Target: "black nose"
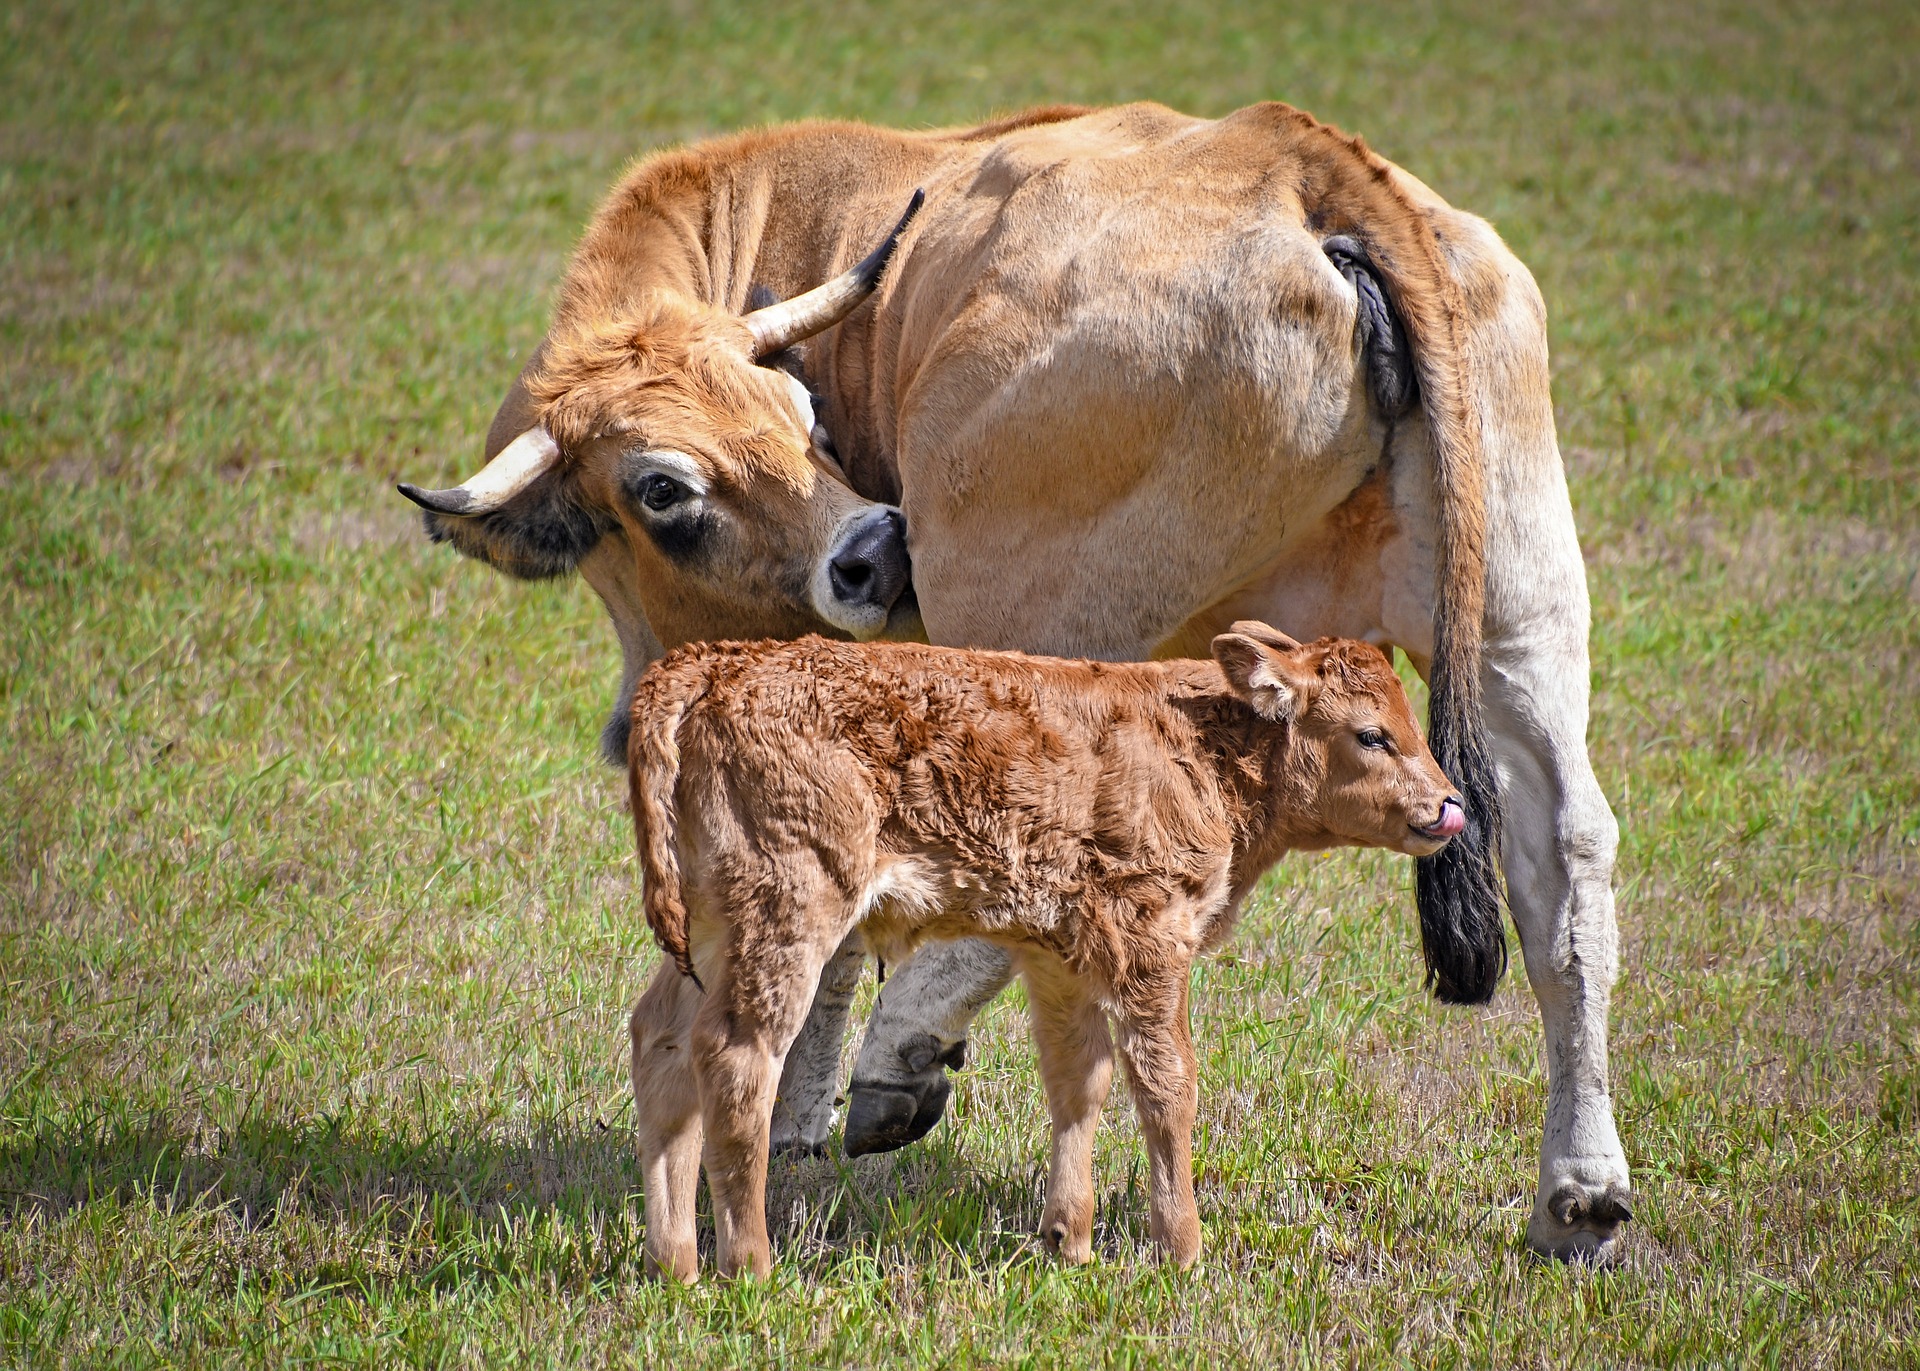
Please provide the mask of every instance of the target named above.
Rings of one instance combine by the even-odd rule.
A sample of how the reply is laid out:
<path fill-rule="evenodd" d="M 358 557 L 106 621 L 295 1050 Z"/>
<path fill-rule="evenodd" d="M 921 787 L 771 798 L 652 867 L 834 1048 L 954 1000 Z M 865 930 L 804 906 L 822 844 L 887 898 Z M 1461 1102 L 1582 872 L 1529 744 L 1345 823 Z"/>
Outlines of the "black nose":
<path fill-rule="evenodd" d="M 857 526 L 830 562 L 829 573 L 833 593 L 837 601 L 854 607 L 877 606 L 889 610 L 910 582 L 910 563 L 906 546 L 904 516 L 896 509 L 881 509 Z"/>

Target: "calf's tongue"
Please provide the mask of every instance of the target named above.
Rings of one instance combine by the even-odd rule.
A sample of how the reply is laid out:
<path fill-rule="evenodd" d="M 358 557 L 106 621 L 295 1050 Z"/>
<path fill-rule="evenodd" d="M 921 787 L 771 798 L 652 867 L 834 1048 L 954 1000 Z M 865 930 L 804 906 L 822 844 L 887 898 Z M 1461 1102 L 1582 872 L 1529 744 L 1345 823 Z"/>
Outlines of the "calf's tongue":
<path fill-rule="evenodd" d="M 1464 830 L 1466 823 L 1463 808 L 1457 803 L 1450 799 L 1442 803 L 1440 817 L 1432 824 L 1420 830 L 1430 836 L 1449 838 L 1456 836 Z"/>

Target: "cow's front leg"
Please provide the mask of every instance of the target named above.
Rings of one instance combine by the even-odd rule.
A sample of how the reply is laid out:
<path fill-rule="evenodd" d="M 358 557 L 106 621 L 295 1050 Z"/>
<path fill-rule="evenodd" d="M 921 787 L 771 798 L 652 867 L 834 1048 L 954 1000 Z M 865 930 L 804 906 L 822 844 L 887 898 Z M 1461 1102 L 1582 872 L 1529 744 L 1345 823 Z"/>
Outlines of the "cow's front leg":
<path fill-rule="evenodd" d="M 1538 644 L 1523 652 L 1489 652 L 1487 718 L 1503 774 L 1503 865 L 1529 980 L 1542 1012 L 1549 1091 L 1536 1198 L 1527 1232 L 1529 1247 L 1543 1255 L 1599 1262 L 1610 1261 L 1620 1227 L 1633 1216 L 1627 1163 L 1616 1131 L 1609 1088 L 1608 1021 L 1611 988 L 1618 970 L 1618 942 L 1611 882 L 1618 825 L 1591 770 L 1585 743 L 1588 686 L 1585 654 Z"/>
<path fill-rule="evenodd" d="M 864 942 L 857 933 L 850 935 L 827 964 L 806 1021 L 788 1053 L 773 1114 L 770 1147 L 772 1154 L 822 1155 L 831 1126 L 840 1058 L 851 1002 L 865 962 Z"/>
<path fill-rule="evenodd" d="M 988 942 L 969 940 L 928 944 L 891 974 L 882 989 L 854 1069 L 843 1145 L 848 1157 L 896 1149 L 922 1137 L 940 1120 L 951 1089 L 944 1072 L 963 1065 L 968 1030 L 976 1015 L 1009 983 L 1013 971 L 1007 954 Z"/>

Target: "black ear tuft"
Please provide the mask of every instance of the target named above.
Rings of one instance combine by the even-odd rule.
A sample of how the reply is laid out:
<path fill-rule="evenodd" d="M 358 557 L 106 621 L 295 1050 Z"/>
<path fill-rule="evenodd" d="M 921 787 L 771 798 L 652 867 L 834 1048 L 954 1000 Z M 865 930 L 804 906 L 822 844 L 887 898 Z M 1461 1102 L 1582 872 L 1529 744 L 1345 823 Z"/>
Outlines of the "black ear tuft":
<path fill-rule="evenodd" d="M 612 524 L 610 516 L 598 514 L 576 502 L 571 483 L 558 473 L 546 475 L 502 509 L 480 516 L 451 516 L 425 511 L 422 522 L 432 541 L 450 543 L 460 552 L 519 579 L 547 579 L 570 574 Z"/>
<path fill-rule="evenodd" d="M 630 692 L 622 692 L 619 703 L 615 707 L 603 729 L 600 739 L 601 758 L 607 765 L 625 770 L 629 763 L 629 743 L 632 728 Z"/>

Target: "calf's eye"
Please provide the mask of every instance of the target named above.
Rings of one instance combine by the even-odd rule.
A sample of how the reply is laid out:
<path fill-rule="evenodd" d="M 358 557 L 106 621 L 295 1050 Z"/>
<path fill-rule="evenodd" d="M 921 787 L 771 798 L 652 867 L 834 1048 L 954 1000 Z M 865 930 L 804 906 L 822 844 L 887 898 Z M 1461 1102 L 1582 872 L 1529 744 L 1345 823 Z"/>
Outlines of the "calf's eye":
<path fill-rule="evenodd" d="M 1360 731 L 1357 736 L 1359 743 L 1365 748 L 1377 750 L 1385 750 L 1388 746 L 1389 741 L 1386 734 L 1382 730 L 1369 728 Z"/>
<path fill-rule="evenodd" d="M 643 478 L 639 487 L 639 498 L 647 509 L 657 512 L 661 512 L 686 499 L 690 492 L 687 487 L 669 477 L 659 473 L 650 473 Z"/>

